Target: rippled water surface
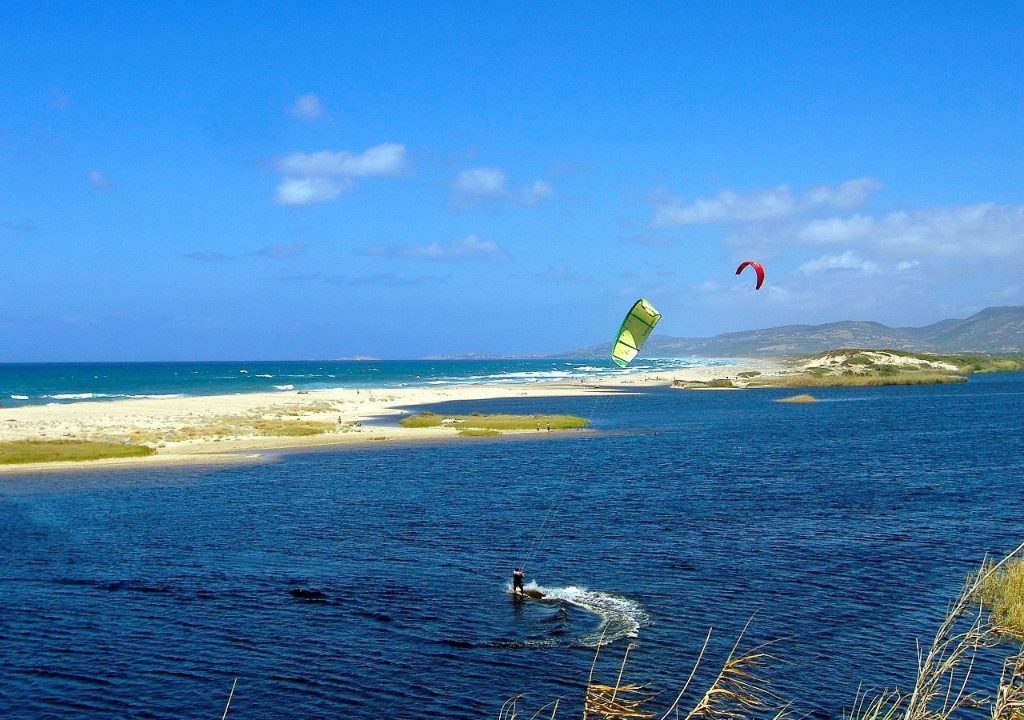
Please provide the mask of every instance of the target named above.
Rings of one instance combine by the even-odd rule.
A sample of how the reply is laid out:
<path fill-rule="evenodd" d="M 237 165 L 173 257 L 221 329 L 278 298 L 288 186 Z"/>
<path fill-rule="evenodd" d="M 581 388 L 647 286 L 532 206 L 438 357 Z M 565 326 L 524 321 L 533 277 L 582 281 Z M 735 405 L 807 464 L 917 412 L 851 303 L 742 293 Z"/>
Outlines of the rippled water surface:
<path fill-rule="evenodd" d="M 947 604 L 985 554 L 1001 554 L 1024 540 L 1024 442 L 1019 431 L 1024 378 L 1016 374 L 974 378 L 968 385 L 816 391 L 817 405 L 776 404 L 783 391 L 695 392 L 660 389 L 611 397 L 493 401 L 442 406 L 447 411 L 573 412 L 594 418 L 597 433 L 532 434 L 527 439 L 464 439 L 444 445 L 385 446 L 291 455 L 263 465 L 0 477 L 0 716 L 7 718 L 121 717 L 218 718 L 234 678 L 239 680 L 229 717 L 495 718 L 504 699 L 522 692 L 521 712 L 561 697 L 560 717 L 577 717 L 582 687 L 603 637 L 599 674 L 612 682 L 629 641 L 632 677 L 668 694 L 682 684 L 708 627 L 714 626 L 710 663 L 720 659 L 750 616 L 752 641 L 779 638 L 771 679 L 800 714 L 837 718 L 859 686 L 908 686 L 916 661 L 914 639 L 930 637 Z M 511 566 L 519 561 L 550 600 L 513 602 L 506 593 Z M 293 597 L 296 588 L 317 591 L 323 598 Z"/>

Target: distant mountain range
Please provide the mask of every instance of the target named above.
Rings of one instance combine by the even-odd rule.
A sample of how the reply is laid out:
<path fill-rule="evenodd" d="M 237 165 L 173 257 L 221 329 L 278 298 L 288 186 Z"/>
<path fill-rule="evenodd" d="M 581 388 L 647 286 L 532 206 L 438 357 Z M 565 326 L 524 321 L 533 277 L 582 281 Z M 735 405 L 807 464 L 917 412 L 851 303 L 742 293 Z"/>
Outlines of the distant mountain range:
<path fill-rule="evenodd" d="M 741 357 L 804 355 L 840 348 L 889 349 L 926 352 L 1024 353 L 1024 306 L 1003 306 L 987 308 L 965 319 L 948 319 L 920 328 L 892 328 L 880 323 L 861 321 L 846 321 L 817 325 L 792 325 L 718 335 L 707 338 L 679 338 L 660 335 L 655 331 L 643 348 L 643 355 L 650 357 Z M 558 357 L 583 358 L 605 355 L 610 342 L 575 351 Z"/>

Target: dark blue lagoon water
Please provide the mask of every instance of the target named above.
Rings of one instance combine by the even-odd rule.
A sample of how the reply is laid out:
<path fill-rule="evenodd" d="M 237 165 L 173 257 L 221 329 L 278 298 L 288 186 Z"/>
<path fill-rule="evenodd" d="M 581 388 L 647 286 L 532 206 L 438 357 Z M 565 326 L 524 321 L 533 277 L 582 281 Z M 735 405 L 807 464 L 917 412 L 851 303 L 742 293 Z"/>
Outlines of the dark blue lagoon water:
<path fill-rule="evenodd" d="M 967 574 L 988 554 L 1001 554 L 1024 540 L 1024 443 L 1020 431 L 1024 375 L 980 376 L 961 386 L 816 390 L 817 405 L 777 404 L 784 391 L 696 392 L 660 389 L 608 397 L 493 401 L 442 406 L 446 410 L 571 412 L 591 416 L 597 432 L 535 433 L 523 439 L 466 439 L 442 445 L 383 446 L 289 455 L 262 465 L 5 476 L 0 480 L 0 718 L 219 718 L 234 677 L 239 679 L 229 717 L 495 718 L 504 699 L 522 693 L 522 715 L 560 697 L 559 717 L 578 717 L 583 687 L 603 632 L 598 677 L 613 682 L 626 644 L 635 643 L 626 677 L 666 693 L 681 687 L 708 628 L 714 628 L 706 672 L 694 681 L 697 693 L 751 616 L 750 640 L 779 639 L 768 675 L 797 714 L 839 718 L 859 687 L 910 686 L 916 662 L 915 639 L 927 640 Z M 512 602 L 506 593 L 511 566 L 525 562 L 528 578 L 555 598 L 550 602 Z M 292 597 L 295 587 L 324 593 L 318 601 Z M 991 681 L 992 665 L 983 663 L 978 680 Z"/>

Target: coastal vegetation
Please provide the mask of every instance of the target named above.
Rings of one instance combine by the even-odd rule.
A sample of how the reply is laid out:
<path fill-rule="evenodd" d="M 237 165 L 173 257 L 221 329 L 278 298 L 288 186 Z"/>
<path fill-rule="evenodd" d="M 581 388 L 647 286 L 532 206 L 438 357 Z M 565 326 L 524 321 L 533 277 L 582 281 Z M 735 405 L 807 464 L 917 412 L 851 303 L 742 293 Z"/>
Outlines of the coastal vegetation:
<path fill-rule="evenodd" d="M 211 440 L 215 441 L 245 436 L 280 437 L 298 437 L 313 436 L 338 431 L 343 432 L 350 428 L 333 422 L 301 419 L 269 418 L 245 415 L 221 416 L 200 424 L 189 424 L 167 430 L 154 430 L 138 431 L 131 434 L 132 442 L 143 443 L 181 442 Z"/>
<path fill-rule="evenodd" d="M 579 429 L 587 426 L 590 422 L 582 417 L 567 415 L 529 415 L 472 413 L 467 415 L 442 415 L 430 412 L 422 412 L 400 419 L 400 426 L 408 428 L 450 427 L 459 431 L 460 435 L 498 434 L 503 431 L 554 430 Z"/>
<path fill-rule="evenodd" d="M 140 457 L 151 455 L 154 450 L 148 446 L 117 442 L 109 442 L 64 439 L 60 440 L 20 440 L 0 443 L 0 464 L 19 464 L 70 461 L 88 461 L 115 458 Z"/>
<path fill-rule="evenodd" d="M 472 437 L 483 437 L 501 435 L 500 431 L 494 429 L 476 428 L 463 428 L 458 430 L 458 434 L 461 436 Z"/>
<path fill-rule="evenodd" d="M 842 717 L 846 720 L 951 720 L 977 716 L 978 708 L 987 708 L 991 720 L 1021 720 L 1024 716 L 1024 651 L 1019 644 L 1001 642 L 1007 636 L 1021 641 L 1024 617 L 1024 543 L 998 562 L 985 564 L 966 579 L 963 588 L 942 619 L 930 642 L 918 645 L 917 671 L 904 690 L 887 688 L 868 692 L 859 691 Z M 599 646 L 584 691 L 583 718 L 594 717 L 610 720 L 684 718 L 688 720 L 746 720 L 756 718 L 795 719 L 791 704 L 772 691 L 769 680 L 770 665 L 779 659 L 770 652 L 773 642 L 751 646 L 743 641 L 748 629 L 744 627 L 720 668 L 702 692 L 690 689 L 705 659 L 711 635 L 709 630 L 681 689 L 670 696 L 666 709 L 655 711 L 652 705 L 661 695 L 643 683 L 624 681 L 631 644 L 626 648 L 611 685 L 594 680 L 600 652 Z M 994 688 L 980 686 L 975 662 L 980 652 L 1003 651 L 1002 670 Z M 506 701 L 499 712 L 499 720 L 519 720 L 518 706 L 524 696 L 519 694 Z M 552 720 L 557 719 L 558 700 L 525 717 L 538 717 L 549 708 Z"/>
<path fill-rule="evenodd" d="M 842 378 L 877 377 L 914 382 L 937 382 L 962 381 L 963 376 L 974 373 L 1024 370 L 1024 357 L 1014 356 L 1000 356 L 975 353 L 966 354 L 918 353 L 899 350 L 837 349 L 794 360 L 793 364 L 808 374 L 819 376 L 837 376 Z"/>
<path fill-rule="evenodd" d="M 788 376 L 782 376 L 764 384 L 765 386 L 780 387 L 804 387 L 808 388 L 835 387 L 859 387 L 959 383 L 968 381 L 966 376 L 953 373 L 912 371 L 897 371 L 893 372 L 881 372 L 877 374 L 861 373 L 839 374 L 811 373 Z M 748 386 L 758 386 L 753 383 Z"/>
<path fill-rule="evenodd" d="M 743 385 L 738 385 L 728 378 L 717 378 L 707 381 L 696 380 L 685 382 L 685 386 L 689 389 L 739 389 Z M 673 385 L 679 387 L 678 381 Z"/>
<path fill-rule="evenodd" d="M 965 382 L 970 374 L 1024 370 L 1024 356 L 998 356 L 975 353 L 961 354 L 917 353 L 896 350 L 839 349 L 788 359 L 780 371 L 767 374 L 752 371 L 740 372 L 734 376 L 704 380 L 676 380 L 672 387 L 684 389 L 777 387 L 854 387 L 956 383 Z"/>
<path fill-rule="evenodd" d="M 1024 559 L 1016 559 L 994 568 L 990 565 L 984 566 L 980 573 L 985 577 L 981 584 L 979 599 L 983 607 L 987 608 L 990 614 L 992 628 L 1000 634 L 1024 642 Z"/>

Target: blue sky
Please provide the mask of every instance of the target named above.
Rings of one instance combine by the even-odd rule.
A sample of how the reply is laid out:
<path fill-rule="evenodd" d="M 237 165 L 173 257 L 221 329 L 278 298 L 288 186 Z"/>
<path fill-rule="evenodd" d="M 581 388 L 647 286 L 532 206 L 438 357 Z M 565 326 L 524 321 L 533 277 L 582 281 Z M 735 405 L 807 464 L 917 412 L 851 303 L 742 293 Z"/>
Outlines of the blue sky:
<path fill-rule="evenodd" d="M 0 6 L 0 361 L 405 358 L 439 355 L 551 353 L 609 340 L 634 299 L 646 296 L 663 314 L 659 334 L 690 337 L 775 325 L 858 319 L 919 326 L 993 305 L 1024 304 L 1024 3 L 518 3 L 497 10 L 482 3 L 223 3 L 186 8 L 176 3 L 7 3 Z M 747 257 L 761 260 L 768 274 L 762 290 L 733 271 Z"/>

